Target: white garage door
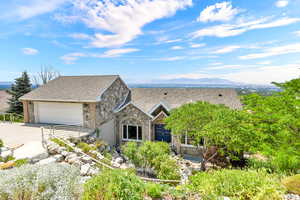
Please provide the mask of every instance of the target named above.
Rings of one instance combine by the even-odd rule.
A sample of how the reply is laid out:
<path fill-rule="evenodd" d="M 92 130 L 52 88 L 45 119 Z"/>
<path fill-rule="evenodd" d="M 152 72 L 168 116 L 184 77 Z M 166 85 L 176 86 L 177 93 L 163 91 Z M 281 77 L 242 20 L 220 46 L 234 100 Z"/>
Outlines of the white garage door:
<path fill-rule="evenodd" d="M 39 123 L 59 124 L 74 125 L 83 125 L 83 113 L 82 104 L 76 103 L 61 103 L 41 102 L 35 102 L 34 105 L 35 120 Z"/>

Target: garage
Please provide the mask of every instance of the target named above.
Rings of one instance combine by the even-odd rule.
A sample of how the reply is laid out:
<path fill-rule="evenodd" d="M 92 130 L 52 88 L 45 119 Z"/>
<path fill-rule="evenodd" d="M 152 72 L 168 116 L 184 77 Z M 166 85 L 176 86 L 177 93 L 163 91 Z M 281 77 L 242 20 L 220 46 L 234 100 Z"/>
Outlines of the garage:
<path fill-rule="evenodd" d="M 74 125 L 83 125 L 83 107 L 81 103 L 64 103 L 44 102 L 34 102 L 34 112 L 36 124 L 37 123 L 55 124 Z"/>

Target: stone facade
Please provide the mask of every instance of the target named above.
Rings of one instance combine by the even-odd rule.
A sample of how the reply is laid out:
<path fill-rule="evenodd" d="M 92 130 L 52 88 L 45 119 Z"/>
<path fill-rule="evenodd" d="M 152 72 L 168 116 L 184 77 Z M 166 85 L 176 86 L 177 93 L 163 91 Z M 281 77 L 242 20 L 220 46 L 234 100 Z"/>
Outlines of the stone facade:
<path fill-rule="evenodd" d="M 145 140 L 151 140 L 150 132 L 151 124 L 151 117 L 146 114 L 133 105 L 129 104 L 115 115 L 116 117 L 116 129 L 115 127 L 117 138 L 117 143 L 120 144 L 122 143 L 122 129 L 123 125 L 132 125 L 141 126 L 142 128 L 142 139 Z"/>
<path fill-rule="evenodd" d="M 87 128 L 92 128 L 92 129 L 96 128 L 96 103 L 84 103 L 83 106 L 83 126 Z"/>
<path fill-rule="evenodd" d="M 98 127 L 114 118 L 114 110 L 124 103 L 130 94 L 130 91 L 125 83 L 119 78 L 102 94 L 100 102 L 96 104 L 96 127 Z"/>

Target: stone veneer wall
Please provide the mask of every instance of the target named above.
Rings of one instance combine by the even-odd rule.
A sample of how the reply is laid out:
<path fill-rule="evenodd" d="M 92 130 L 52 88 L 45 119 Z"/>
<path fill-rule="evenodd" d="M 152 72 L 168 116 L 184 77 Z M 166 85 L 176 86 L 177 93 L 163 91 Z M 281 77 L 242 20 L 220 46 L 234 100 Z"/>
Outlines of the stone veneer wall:
<path fill-rule="evenodd" d="M 83 106 L 83 126 L 87 128 L 92 128 L 92 129 L 96 128 L 96 103 L 84 103 Z"/>
<path fill-rule="evenodd" d="M 117 134 L 117 144 L 121 144 L 122 142 L 122 126 L 127 124 L 130 125 L 135 125 L 142 126 L 142 133 L 143 131 L 142 139 L 145 140 L 151 140 L 150 134 L 151 122 L 151 118 L 143 112 L 130 103 L 128 106 L 127 106 L 122 110 L 116 114 L 116 127 L 115 127 Z"/>
<path fill-rule="evenodd" d="M 100 126 L 104 123 L 109 121 L 114 118 L 114 110 L 123 103 L 124 103 L 127 97 L 130 92 L 126 84 L 125 85 L 119 77 L 104 93 L 101 98 L 101 102 L 97 103 L 96 106 L 96 127 Z"/>

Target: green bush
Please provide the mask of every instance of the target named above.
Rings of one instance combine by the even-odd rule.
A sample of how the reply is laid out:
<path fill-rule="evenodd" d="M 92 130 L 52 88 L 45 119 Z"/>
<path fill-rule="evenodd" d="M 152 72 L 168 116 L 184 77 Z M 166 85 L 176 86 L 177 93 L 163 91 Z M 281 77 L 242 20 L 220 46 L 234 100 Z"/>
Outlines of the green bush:
<path fill-rule="evenodd" d="M 29 163 L 29 159 L 18 159 L 20 160 L 16 160 L 14 166 L 15 167 L 20 167 L 24 165 Z"/>
<path fill-rule="evenodd" d="M 252 169 L 259 169 L 263 168 L 267 170 L 268 172 L 273 173 L 278 173 L 293 174 L 297 172 L 300 168 L 300 160 L 298 156 L 296 155 L 286 154 L 286 153 L 281 151 L 281 152 L 265 161 L 256 159 L 253 158 L 248 160 L 247 163 L 248 167 Z"/>
<path fill-rule="evenodd" d="M 93 147 L 86 143 L 82 142 L 81 141 L 78 145 L 77 143 L 77 147 L 81 149 L 84 153 L 87 153 L 93 150 L 96 150 L 96 147 Z"/>
<path fill-rule="evenodd" d="M 91 179 L 84 185 L 84 189 L 83 200 L 121 200 L 119 199 L 126 200 L 142 200 L 145 192 L 145 187 L 144 182 L 140 179 L 132 172 L 127 170 L 122 170 L 116 169 L 114 170 L 106 170 Z"/>
<path fill-rule="evenodd" d="M 127 142 L 126 144 L 122 146 L 122 151 L 123 153 L 134 165 L 139 166 L 140 164 L 140 160 L 138 156 L 138 146 L 137 142 Z"/>
<path fill-rule="evenodd" d="M 168 190 L 168 186 L 166 185 L 159 184 L 153 183 L 146 183 L 145 187 L 146 191 L 146 193 L 149 197 L 154 198 L 161 198 L 166 191 Z"/>
<path fill-rule="evenodd" d="M 179 167 L 176 161 L 168 156 L 160 156 L 155 159 L 154 158 L 155 165 L 154 163 L 154 167 L 157 173 L 157 177 L 160 179 L 171 180 L 179 180 L 180 178 Z"/>
<path fill-rule="evenodd" d="M 271 164 L 275 172 L 295 173 L 300 169 L 300 156 L 296 154 L 299 154 L 299 151 L 294 153 L 285 151 L 279 151 L 278 153 L 271 158 Z"/>
<path fill-rule="evenodd" d="M 298 195 L 300 195 L 300 174 L 296 174 L 298 175 L 288 177 L 283 180 L 282 181 L 283 185 L 286 187 L 289 192 L 294 193 Z"/>
<path fill-rule="evenodd" d="M 135 142 L 129 142 L 125 144 L 122 148 L 123 153 L 136 167 L 149 168 L 154 168 L 156 174 L 158 178 L 163 179 L 167 179 L 171 180 L 176 179 L 176 180 L 180 178 L 179 172 L 179 168 L 175 160 L 170 157 L 170 148 L 168 144 L 164 142 L 154 142 L 148 141 L 139 145 Z"/>
<path fill-rule="evenodd" d="M 265 171 L 245 170 L 232 170 L 224 169 L 219 171 L 205 172 L 200 172 L 195 175 L 190 177 L 190 183 L 187 187 L 193 192 L 197 192 L 203 199 L 212 200 L 216 200 L 223 196 L 228 197 L 233 200 L 275 200 L 280 200 L 285 190 L 281 185 L 278 177 L 274 174 L 269 174 Z"/>
<path fill-rule="evenodd" d="M 56 138 L 51 138 L 50 140 L 55 143 L 59 145 L 60 146 L 65 147 L 67 150 L 68 151 L 70 152 L 73 151 L 73 148 L 68 145 L 62 141 Z"/>
<path fill-rule="evenodd" d="M 0 148 L 4 146 L 4 144 L 2 140 L 0 138 Z"/>

